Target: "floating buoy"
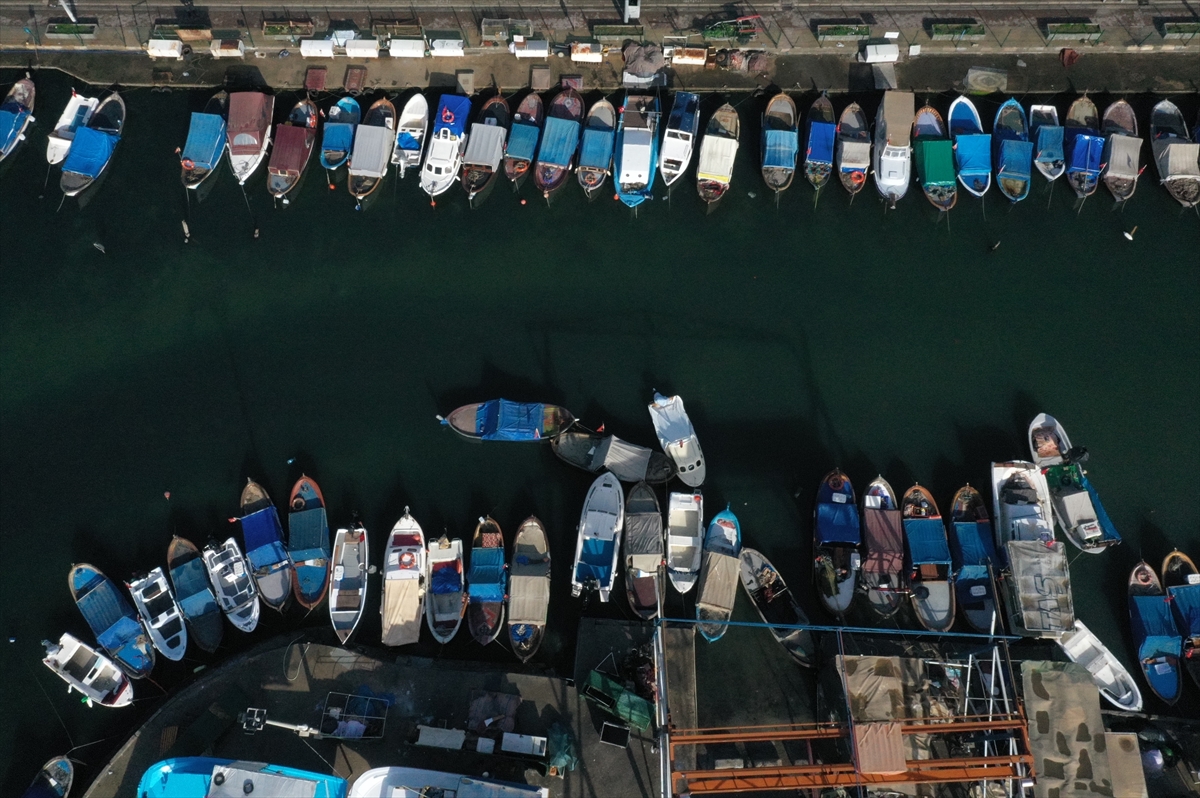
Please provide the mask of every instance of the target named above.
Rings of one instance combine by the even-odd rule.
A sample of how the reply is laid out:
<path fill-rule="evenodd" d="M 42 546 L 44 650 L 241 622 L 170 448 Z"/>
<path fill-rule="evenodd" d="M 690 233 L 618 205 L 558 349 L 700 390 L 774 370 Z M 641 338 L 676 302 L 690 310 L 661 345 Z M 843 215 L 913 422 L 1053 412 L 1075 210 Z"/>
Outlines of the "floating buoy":
<path fill-rule="evenodd" d="M 329 183 L 329 190 L 333 191 L 336 190 L 336 186 L 333 182 Z"/>
<path fill-rule="evenodd" d="M 431 199 L 431 207 L 436 207 L 436 200 Z"/>
<path fill-rule="evenodd" d="M 1124 235 L 1128 240 L 1133 241 L 1134 239 L 1134 235 L 1138 229 L 1136 224 L 1133 229 L 1124 233 Z"/>
<path fill-rule="evenodd" d="M 614 194 L 613 197 L 614 201 L 619 200 L 619 194 Z"/>
<path fill-rule="evenodd" d="M 171 492 L 169 491 L 164 491 L 164 497 L 169 501 L 171 498 Z"/>
<path fill-rule="evenodd" d="M 525 199 L 521 199 L 519 203 L 523 206 L 527 204 L 527 202 Z"/>

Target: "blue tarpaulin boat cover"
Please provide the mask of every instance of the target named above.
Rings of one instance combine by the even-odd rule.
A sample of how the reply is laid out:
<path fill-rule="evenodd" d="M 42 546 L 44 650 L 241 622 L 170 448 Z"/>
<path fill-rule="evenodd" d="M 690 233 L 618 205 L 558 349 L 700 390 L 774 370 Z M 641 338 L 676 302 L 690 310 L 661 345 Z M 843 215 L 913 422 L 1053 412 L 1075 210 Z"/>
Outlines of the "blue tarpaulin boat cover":
<path fill-rule="evenodd" d="M 350 153 L 356 125 L 345 123 L 327 123 L 324 127 L 321 147 L 322 151 L 343 152 Z M 401 134 L 402 137 L 409 134 Z"/>
<path fill-rule="evenodd" d="M 954 525 L 955 537 L 958 543 L 958 554 L 962 560 L 954 562 L 956 567 L 971 566 L 984 566 L 995 561 L 996 556 L 990 523 L 964 522 L 956 522 Z"/>
<path fill-rule="evenodd" d="M 1040 163 L 1052 163 L 1064 160 L 1063 147 L 1064 127 L 1055 125 L 1043 126 L 1038 127 L 1037 136 L 1037 153 L 1036 160 Z"/>
<path fill-rule="evenodd" d="M 812 122 L 810 126 L 806 157 L 807 162 L 823 164 L 832 164 L 835 138 L 836 138 L 836 124 L 824 122 Z"/>
<path fill-rule="evenodd" d="M 0 106 L 0 152 L 7 152 L 14 146 L 30 114 L 29 110 L 16 103 L 11 102 Z"/>
<path fill-rule="evenodd" d="M 1084 172 L 1098 174 L 1100 170 L 1104 141 L 1103 137 L 1086 133 L 1079 133 L 1071 136 L 1070 155 L 1068 162 L 1068 172 Z"/>
<path fill-rule="evenodd" d="M 966 134 L 957 136 L 955 140 L 955 154 L 959 174 L 971 176 L 990 176 L 991 170 L 991 137 L 986 134 Z"/>
<path fill-rule="evenodd" d="M 485 440 L 527 441 L 540 439 L 543 425 L 544 407 L 543 403 L 521 403 L 500 399 L 482 403 L 477 410 L 476 421 L 476 435 Z"/>
<path fill-rule="evenodd" d="M 506 156 L 516 160 L 533 161 L 540 136 L 540 128 L 530 124 L 515 123 L 512 127 L 506 147 Z"/>
<path fill-rule="evenodd" d="M 611 165 L 615 135 L 615 130 L 590 127 L 584 129 L 582 137 L 582 145 L 579 166 L 589 168 L 608 170 Z"/>
<path fill-rule="evenodd" d="M 506 589 L 506 573 L 504 567 L 504 549 L 497 547 L 491 548 L 473 548 L 470 557 L 470 570 L 467 578 L 470 603 L 493 602 L 502 602 Z"/>
<path fill-rule="evenodd" d="M 171 578 L 183 613 L 190 618 L 200 617 L 217 609 L 213 593 L 210 588 L 205 566 L 201 558 L 197 557 L 171 570 Z"/>
<path fill-rule="evenodd" d="M 764 134 L 763 168 L 780 168 L 795 169 L 798 147 L 798 133 L 793 130 L 766 130 Z"/>
<path fill-rule="evenodd" d="M 1102 504 L 1095 489 L 1080 468 L 1080 473 L 1083 485 L 1089 494 L 1098 524 L 1101 528 L 1103 539 L 1119 541 L 1122 539 L 1115 526 Z"/>
<path fill-rule="evenodd" d="M 999 157 L 998 174 L 1003 175 L 1028 178 L 1031 173 L 1033 146 L 1031 142 L 1008 139 L 1002 142 Z"/>
<path fill-rule="evenodd" d="M 76 133 L 63 167 L 63 171 L 81 174 L 93 178 L 98 177 L 108 162 L 120 138 L 117 134 L 104 132 L 91 128 L 79 128 Z"/>
<path fill-rule="evenodd" d="M 1172 599 L 1171 603 L 1177 624 L 1177 629 L 1184 635 L 1190 637 L 1200 637 L 1200 584 L 1168 587 L 1168 593 Z"/>
<path fill-rule="evenodd" d="M 840 543 L 856 545 L 860 542 L 861 534 L 857 506 L 852 503 L 819 502 L 817 506 L 816 532 L 818 541 L 822 544 L 831 544 Z"/>
<path fill-rule="evenodd" d="M 1139 660 L 1152 659 L 1164 655 L 1179 656 L 1182 648 L 1182 638 L 1173 618 L 1166 597 L 1157 595 L 1130 596 L 1131 623 L 1134 640 L 1139 644 L 1138 654 Z"/>
<path fill-rule="evenodd" d="M 400 131 L 397 137 L 397 147 L 402 150 L 413 151 L 419 151 L 421 148 L 421 141 L 409 131 Z"/>
<path fill-rule="evenodd" d="M 457 137 L 461 137 L 466 128 L 471 106 L 470 99 L 460 95 L 443 95 L 439 103 L 437 115 L 434 120 L 433 132 L 435 136 L 441 130 L 448 129 Z"/>
<path fill-rule="evenodd" d="M 182 159 L 191 161 L 198 167 L 208 170 L 215 168 L 224 149 L 226 136 L 226 126 L 224 118 L 214 114 L 192 113 L 187 139 L 182 154 Z"/>
<path fill-rule="evenodd" d="M 252 566 L 257 569 L 285 561 L 287 556 L 282 544 L 282 531 L 276 510 L 272 505 L 242 518 L 241 522 L 248 558 Z"/>
<path fill-rule="evenodd" d="M 461 582 L 459 570 L 451 565 L 432 569 L 431 588 L 432 593 L 441 595 L 461 592 Z"/>
<path fill-rule="evenodd" d="M 577 121 L 551 117 L 546 120 L 542 143 L 538 156 L 538 164 L 565 167 L 569 165 L 578 148 L 581 124 Z"/>
<path fill-rule="evenodd" d="M 912 564 L 952 564 L 945 529 L 941 520 L 932 518 L 904 519 L 904 531 L 907 539 Z"/>
<path fill-rule="evenodd" d="M 575 581 L 582 584 L 594 578 L 601 586 L 607 586 L 611 583 L 613 558 L 615 541 L 604 540 L 597 538 L 586 538 L 583 542 L 579 562 L 576 568 Z"/>
<path fill-rule="evenodd" d="M 78 602 L 78 607 L 98 639 L 103 637 L 107 631 L 116 626 L 124 616 L 134 616 L 133 609 L 109 580 L 100 577 L 98 582 Z M 108 645 L 101 641 L 102 645 Z"/>
<path fill-rule="evenodd" d="M 288 519 L 289 534 L 288 549 L 293 561 L 298 563 L 306 560 L 317 559 L 328 559 L 330 555 L 330 541 L 326 513 L 322 506 L 302 511 L 290 513 Z"/>

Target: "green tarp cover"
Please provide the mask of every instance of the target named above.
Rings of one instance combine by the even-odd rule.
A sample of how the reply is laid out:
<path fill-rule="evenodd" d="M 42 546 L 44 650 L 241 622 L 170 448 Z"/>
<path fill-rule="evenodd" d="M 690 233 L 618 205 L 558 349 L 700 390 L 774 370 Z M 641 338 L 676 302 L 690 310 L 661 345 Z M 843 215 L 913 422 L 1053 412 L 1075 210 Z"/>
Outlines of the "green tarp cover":
<path fill-rule="evenodd" d="M 648 729 L 653 716 L 653 708 L 647 700 L 626 689 L 620 684 L 597 670 L 591 670 L 588 676 L 585 689 L 585 696 L 599 705 L 607 711 L 638 729 L 644 731 Z M 593 696 L 592 693 L 598 693 L 611 699 L 614 705 L 610 706 L 602 699 Z"/>
<path fill-rule="evenodd" d="M 918 140 L 915 149 L 915 153 L 919 177 L 923 185 L 952 185 L 955 181 L 954 156 L 951 142 L 946 139 L 934 139 L 932 140 Z"/>

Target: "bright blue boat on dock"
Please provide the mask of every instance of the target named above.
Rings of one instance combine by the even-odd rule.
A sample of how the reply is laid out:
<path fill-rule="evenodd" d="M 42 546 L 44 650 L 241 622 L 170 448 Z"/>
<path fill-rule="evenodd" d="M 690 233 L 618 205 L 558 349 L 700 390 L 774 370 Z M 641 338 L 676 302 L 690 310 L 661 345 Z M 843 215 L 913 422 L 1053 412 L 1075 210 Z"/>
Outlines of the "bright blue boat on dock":
<path fill-rule="evenodd" d="M 618 198 L 630 208 L 635 208 L 653 196 L 653 180 L 657 168 L 658 150 L 659 101 L 655 95 L 627 95 L 621 114 L 615 143 L 615 170 Z"/>
<path fill-rule="evenodd" d="M 199 798 L 237 795 L 278 797 L 291 796 L 310 798 L 346 798 L 349 783 L 342 778 L 276 765 L 207 757 L 184 757 L 160 761 L 145 771 L 139 782 L 136 793 L 137 798 Z"/>
<path fill-rule="evenodd" d="M 719 640 L 724 634 L 733 611 L 740 569 L 740 556 L 742 545 L 740 522 L 728 507 L 714 516 L 707 529 L 703 545 L 703 560 L 698 586 L 696 612 L 698 630 L 710 643 Z"/>
<path fill-rule="evenodd" d="M 143 678 L 149 675 L 155 664 L 155 654 L 151 643 L 133 607 L 116 585 L 94 566 L 85 563 L 74 565 L 69 574 L 69 584 L 74 600 L 93 632 L 99 644 L 118 666 L 132 678 Z"/>
<path fill-rule="evenodd" d="M 960 184 L 973 195 L 983 197 L 991 184 L 991 138 L 983 132 L 980 117 L 972 102 L 964 96 L 959 96 L 950 106 L 948 117 L 949 132 L 954 144 L 957 173 Z"/>
<path fill-rule="evenodd" d="M 1099 132 L 1099 115 L 1095 104 L 1086 95 L 1074 101 L 1068 111 L 1065 128 L 1066 175 L 1069 183 L 1080 198 L 1085 198 L 1096 191 L 1099 183 L 1105 139 Z"/>
<path fill-rule="evenodd" d="M 1168 704 L 1174 704 L 1180 696 L 1182 685 L 1180 666 L 1183 640 L 1174 619 L 1168 598 L 1157 575 L 1151 567 L 1143 561 L 1133 568 L 1128 583 L 1128 597 L 1131 626 L 1139 664 L 1149 686 L 1158 697 Z"/>
<path fill-rule="evenodd" d="M 288 554 L 293 564 L 292 588 L 298 603 L 310 611 L 325 599 L 330 572 L 331 543 L 326 511 L 322 492 L 315 481 L 303 474 L 293 487 L 289 500 L 288 535 Z"/>
<path fill-rule="evenodd" d="M 1030 189 L 1033 153 L 1033 143 L 1029 141 L 1029 129 L 1025 111 L 1016 99 L 1010 98 L 998 109 L 993 126 L 993 157 L 997 165 L 996 183 L 1000 192 L 1012 202 L 1018 202 L 1026 197 Z"/>
<path fill-rule="evenodd" d="M 264 489 L 250 479 L 243 490 L 240 503 L 243 515 L 240 519 L 244 538 L 246 554 L 262 603 L 281 612 L 285 611 L 290 601 L 292 592 L 292 563 L 284 547 L 282 528 L 277 511 Z"/>
<path fill-rule="evenodd" d="M 361 106 L 353 97 L 343 97 L 330 109 L 324 126 L 321 144 L 320 159 L 321 165 L 328 170 L 335 170 L 346 163 L 352 150 L 354 135 L 361 118 Z"/>

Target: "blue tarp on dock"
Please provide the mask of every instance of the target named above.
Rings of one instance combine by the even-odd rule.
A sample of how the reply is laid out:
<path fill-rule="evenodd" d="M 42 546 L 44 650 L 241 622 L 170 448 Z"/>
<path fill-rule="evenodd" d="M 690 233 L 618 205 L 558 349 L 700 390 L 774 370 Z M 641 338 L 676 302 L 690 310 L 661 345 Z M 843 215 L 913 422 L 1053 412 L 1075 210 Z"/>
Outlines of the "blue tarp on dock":
<path fill-rule="evenodd" d="M 216 114 L 192 113 L 188 134 L 181 158 L 186 161 L 191 160 L 199 169 L 212 170 L 217 165 L 224 149 L 226 137 L 226 124 L 224 118 Z"/>

